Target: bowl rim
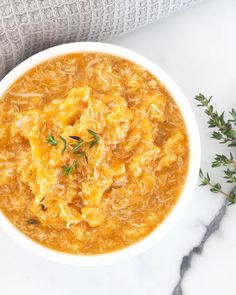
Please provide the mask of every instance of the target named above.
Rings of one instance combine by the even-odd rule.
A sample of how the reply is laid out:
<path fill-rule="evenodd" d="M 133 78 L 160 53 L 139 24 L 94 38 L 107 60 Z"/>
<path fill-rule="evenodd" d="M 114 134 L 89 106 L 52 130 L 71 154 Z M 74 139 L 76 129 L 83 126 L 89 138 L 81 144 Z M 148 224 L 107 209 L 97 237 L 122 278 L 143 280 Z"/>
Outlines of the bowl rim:
<path fill-rule="evenodd" d="M 51 249 L 37 243 L 18 230 L 7 218 L 0 210 L 0 228 L 6 232 L 9 236 L 25 248 L 40 256 L 56 262 L 69 265 L 86 266 L 97 266 L 111 264 L 122 261 L 140 254 L 149 249 L 162 240 L 174 227 L 189 205 L 197 182 L 200 165 L 200 158 L 201 152 L 199 131 L 194 114 L 187 99 L 178 86 L 170 76 L 156 64 L 140 54 L 126 48 L 111 44 L 98 42 L 77 42 L 73 43 L 68 43 L 52 47 L 36 54 L 23 61 L 8 73 L 0 82 L 0 98 L 14 82 L 28 71 L 37 65 L 47 60 L 64 55 L 83 52 L 88 53 L 102 53 L 120 57 L 128 60 L 142 66 L 155 76 L 168 91 L 178 106 L 183 117 L 186 126 L 189 142 L 189 166 L 185 184 L 177 202 L 168 215 L 156 229 L 143 239 L 131 245 L 119 250 L 109 253 L 94 255 L 78 255 L 70 254 Z"/>

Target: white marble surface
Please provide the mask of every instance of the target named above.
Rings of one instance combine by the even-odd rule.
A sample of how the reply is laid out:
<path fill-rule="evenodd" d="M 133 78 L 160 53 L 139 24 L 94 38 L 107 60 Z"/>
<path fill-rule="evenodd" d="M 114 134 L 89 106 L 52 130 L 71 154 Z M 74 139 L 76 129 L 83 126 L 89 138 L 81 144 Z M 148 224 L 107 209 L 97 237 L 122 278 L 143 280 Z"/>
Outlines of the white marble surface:
<path fill-rule="evenodd" d="M 183 258 L 194 246 L 198 245 L 206 230 L 206 226 L 217 213 L 223 202 L 223 198 L 210 194 L 206 188 L 197 188 L 189 208 L 174 230 L 158 245 L 141 256 L 116 265 L 92 269 L 58 265 L 35 256 L 17 245 L 4 234 L 0 233 L 0 294 L 7 295 L 19 294 L 30 295 L 94 295 L 118 295 L 122 294 L 149 295 L 171 295 L 179 277 L 180 264 Z M 186 94 L 195 112 L 200 128 L 203 147 L 202 167 L 207 168 L 215 151 L 220 152 L 225 149 L 209 138 L 208 131 L 206 127 L 206 118 L 197 107 L 193 97 L 200 91 L 207 95 L 213 95 L 215 104 L 219 110 L 227 110 L 236 105 L 236 4 L 235 0 L 205 0 L 200 4 L 138 31 L 110 41 L 110 42 L 136 50 L 156 62 L 174 78 Z M 201 255 L 194 255 L 192 264 L 183 281 L 183 295 L 236 295 L 235 276 L 236 254 L 236 237 L 235 233 L 236 223 L 236 205 L 228 210 L 221 224 L 220 229 L 209 238 Z M 213 174 L 216 179 L 218 174 Z"/>

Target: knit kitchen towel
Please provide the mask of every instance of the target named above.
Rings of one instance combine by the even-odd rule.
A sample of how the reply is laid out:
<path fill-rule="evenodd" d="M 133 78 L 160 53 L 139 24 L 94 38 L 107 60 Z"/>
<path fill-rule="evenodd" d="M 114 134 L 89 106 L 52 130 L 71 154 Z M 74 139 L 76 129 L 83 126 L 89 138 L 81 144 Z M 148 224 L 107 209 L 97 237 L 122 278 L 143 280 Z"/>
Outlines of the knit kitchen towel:
<path fill-rule="evenodd" d="M 106 39 L 129 32 L 146 25 L 183 8 L 188 7 L 199 0 L 0 0 L 0 79 L 16 65 L 27 57 L 43 49 L 59 44 L 76 41 L 98 41 Z"/>

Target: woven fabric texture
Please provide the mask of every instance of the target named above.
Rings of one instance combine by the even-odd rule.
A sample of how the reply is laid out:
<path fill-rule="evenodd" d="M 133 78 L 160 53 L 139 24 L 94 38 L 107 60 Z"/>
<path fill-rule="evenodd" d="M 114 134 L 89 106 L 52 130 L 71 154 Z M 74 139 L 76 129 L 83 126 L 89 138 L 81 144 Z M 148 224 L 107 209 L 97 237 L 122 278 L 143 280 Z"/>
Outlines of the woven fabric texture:
<path fill-rule="evenodd" d="M 0 0 L 0 79 L 16 65 L 27 57 L 46 48 L 59 44 L 76 41 L 98 41 L 103 40 L 132 31 L 147 24 L 152 23 L 159 19 L 183 8 L 188 7 L 199 0 Z"/>

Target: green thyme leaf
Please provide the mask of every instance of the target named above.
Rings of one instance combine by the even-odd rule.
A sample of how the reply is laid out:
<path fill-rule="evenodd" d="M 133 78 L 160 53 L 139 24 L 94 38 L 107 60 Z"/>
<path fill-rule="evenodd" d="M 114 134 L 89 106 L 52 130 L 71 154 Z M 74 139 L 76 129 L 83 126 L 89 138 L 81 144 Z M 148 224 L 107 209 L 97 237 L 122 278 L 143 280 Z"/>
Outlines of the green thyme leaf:
<path fill-rule="evenodd" d="M 66 139 L 60 135 L 61 136 L 59 136 L 62 141 L 64 144 L 64 146 L 61 152 L 62 156 L 64 154 L 67 149 L 70 145 L 70 143 L 68 143 Z"/>
<path fill-rule="evenodd" d="M 80 142 L 75 146 L 73 147 L 72 152 L 76 152 L 77 151 L 81 148 L 84 143 L 85 142 Z"/>
<path fill-rule="evenodd" d="M 236 140 L 232 140 L 232 142 L 227 146 L 231 147 L 235 147 L 236 145 Z"/>
<path fill-rule="evenodd" d="M 232 205 L 236 203 L 236 186 L 234 186 L 231 190 L 227 199 L 228 201 L 228 205 Z"/>
<path fill-rule="evenodd" d="M 66 165 L 62 166 L 62 174 L 67 175 L 71 175 L 75 168 L 76 170 L 78 167 L 78 161 L 76 160 L 74 161 L 73 162 L 73 163 L 69 165 Z"/>
<path fill-rule="evenodd" d="M 232 118 L 230 121 L 231 122 L 235 125 L 236 125 L 236 112 L 233 108 L 230 113 L 230 114 Z"/>
<path fill-rule="evenodd" d="M 72 165 L 66 165 L 62 166 L 63 171 L 62 169 L 62 174 L 67 175 L 71 175 L 73 170 L 73 169 Z"/>
<path fill-rule="evenodd" d="M 100 136 L 95 132 L 89 129 L 87 129 L 87 130 L 98 143 L 100 139 Z"/>
<path fill-rule="evenodd" d="M 77 136 L 68 136 L 71 138 L 80 142 L 83 142 L 82 138 L 81 138 Z"/>
<path fill-rule="evenodd" d="M 221 191 L 221 185 L 218 183 L 217 183 L 214 185 L 213 186 L 210 190 L 212 192 L 217 193 Z"/>
<path fill-rule="evenodd" d="M 100 137 L 97 133 L 89 129 L 86 130 L 91 134 L 94 139 L 94 140 L 91 141 L 89 145 L 89 149 L 90 149 L 99 143 Z"/>
<path fill-rule="evenodd" d="M 224 174 L 225 174 L 224 178 L 227 179 L 228 184 L 229 183 L 236 183 L 236 167 L 232 169 L 228 168 L 225 170 L 224 169 Z"/>
<path fill-rule="evenodd" d="M 77 169 L 78 169 L 78 160 L 76 160 L 72 163 L 74 164 L 74 168 Z"/>
<path fill-rule="evenodd" d="M 57 146 L 58 145 L 58 141 L 56 140 L 52 134 L 50 134 L 47 139 L 46 142 L 46 143 L 51 145 L 52 146 Z"/>
<path fill-rule="evenodd" d="M 201 179 L 201 182 L 200 186 L 204 186 L 209 185 L 210 181 L 210 177 L 208 173 L 207 174 L 205 177 L 204 175 L 201 169 L 200 168 L 199 175 Z"/>
<path fill-rule="evenodd" d="M 83 151 L 79 153 L 80 156 L 84 158 L 85 158 L 86 163 L 88 164 L 88 162 L 89 164 L 87 155 L 86 151 Z"/>
<path fill-rule="evenodd" d="M 201 168 L 199 171 L 199 177 L 201 178 L 205 177 L 204 176 Z"/>
<path fill-rule="evenodd" d="M 90 149 L 95 146 L 98 142 L 94 140 L 95 141 L 91 141 L 89 146 L 89 150 Z"/>
<path fill-rule="evenodd" d="M 67 140 L 63 137 L 61 135 L 59 136 L 63 143 L 66 144 L 67 142 Z"/>
<path fill-rule="evenodd" d="M 217 140 L 221 140 L 223 137 L 223 135 L 219 132 L 213 131 L 211 138 L 213 138 Z"/>

